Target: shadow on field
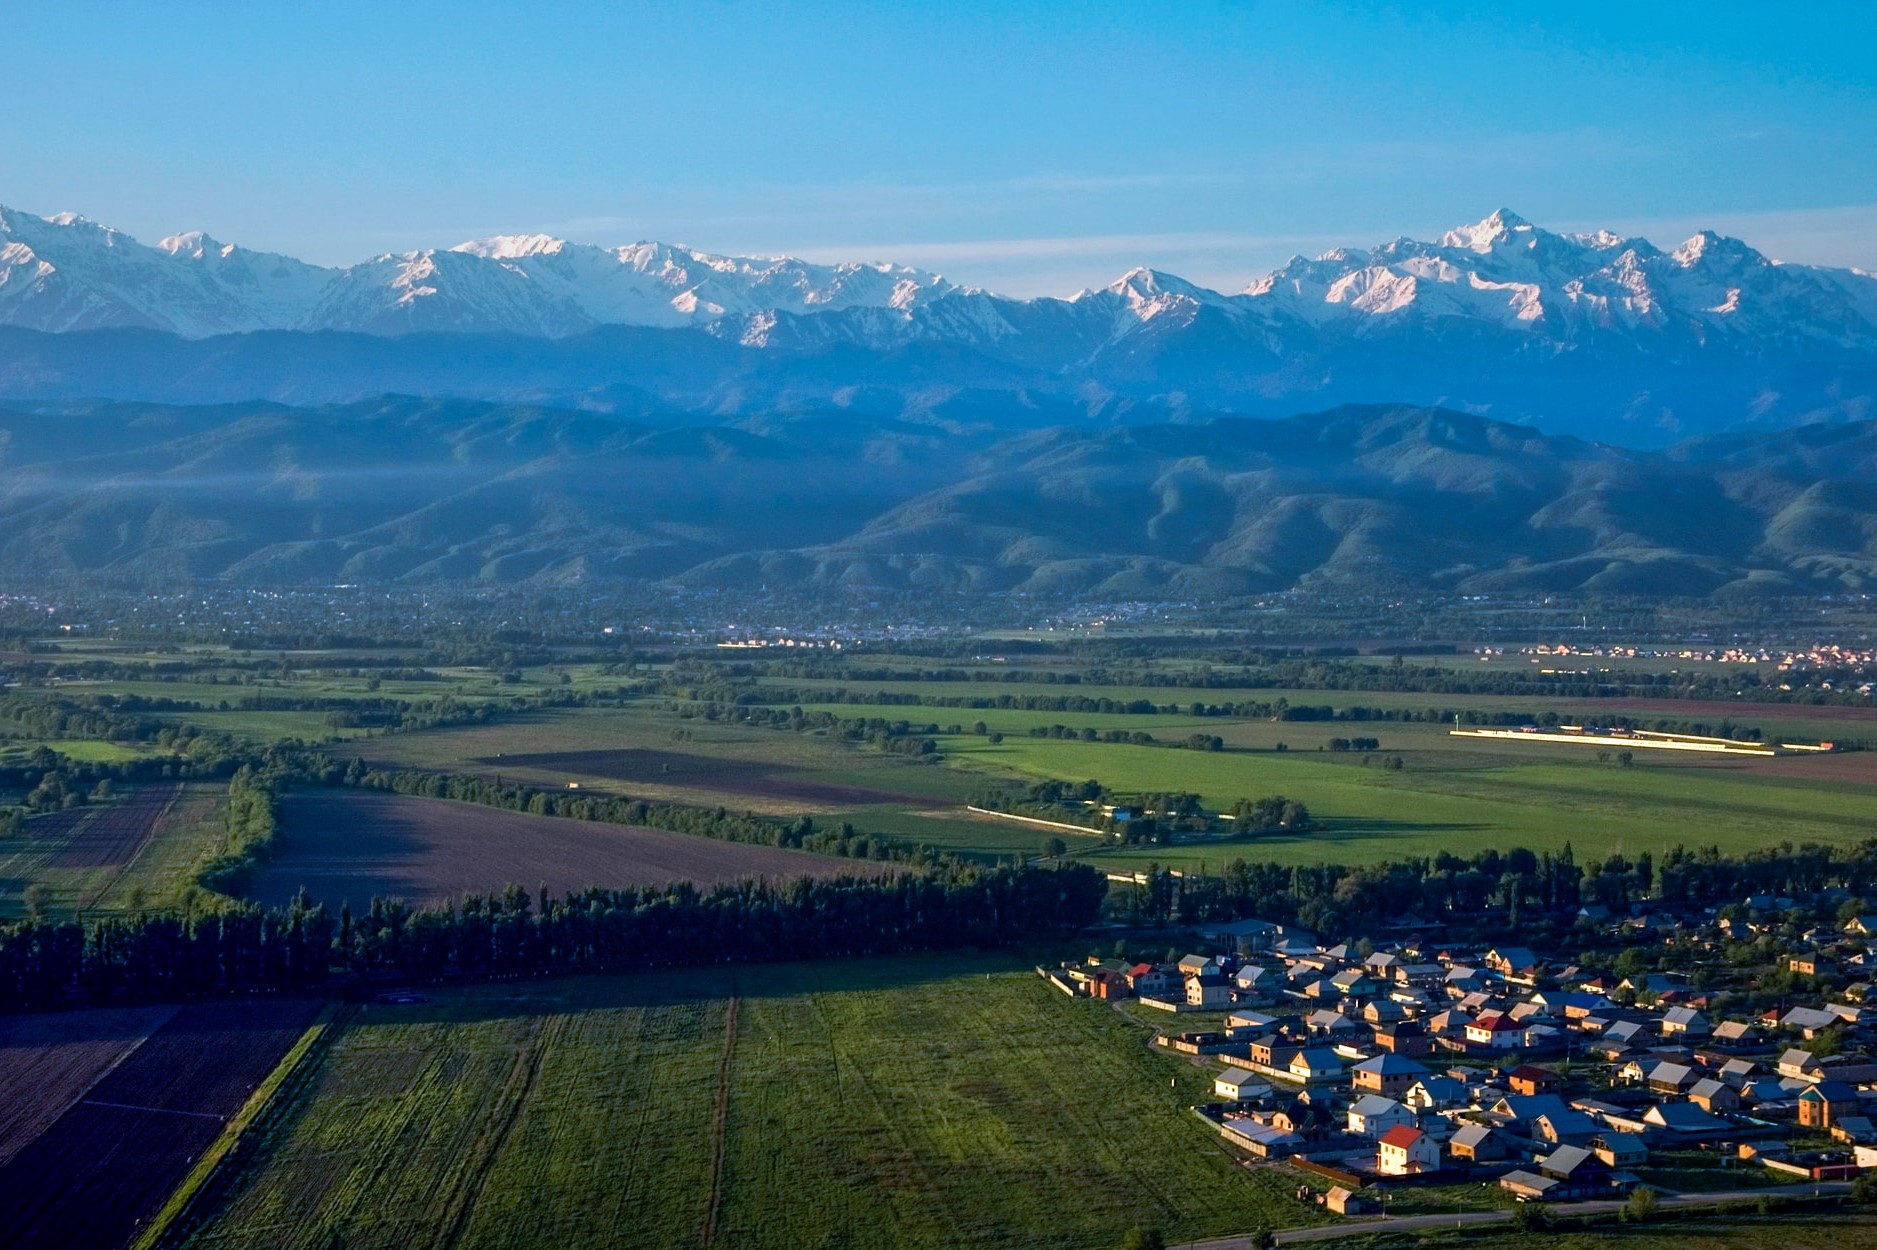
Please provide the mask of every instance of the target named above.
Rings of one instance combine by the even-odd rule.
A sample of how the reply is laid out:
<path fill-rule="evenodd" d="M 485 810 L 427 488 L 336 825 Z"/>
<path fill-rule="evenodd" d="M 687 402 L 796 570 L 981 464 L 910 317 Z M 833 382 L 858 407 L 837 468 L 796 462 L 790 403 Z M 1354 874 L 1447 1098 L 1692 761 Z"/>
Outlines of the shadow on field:
<path fill-rule="evenodd" d="M 357 1021 L 362 1027 L 374 1023 L 466 1022 L 573 1015 L 592 1011 L 673 1007 L 736 998 L 757 1000 L 819 994 L 868 993 L 906 988 L 965 977 L 1029 974 L 1034 962 L 1010 955 L 948 952 L 928 958 L 905 956 L 857 957 L 767 965 L 753 964 L 651 972 L 574 974 L 510 982 L 416 987 L 431 1001 L 407 1006 L 368 1005 Z"/>

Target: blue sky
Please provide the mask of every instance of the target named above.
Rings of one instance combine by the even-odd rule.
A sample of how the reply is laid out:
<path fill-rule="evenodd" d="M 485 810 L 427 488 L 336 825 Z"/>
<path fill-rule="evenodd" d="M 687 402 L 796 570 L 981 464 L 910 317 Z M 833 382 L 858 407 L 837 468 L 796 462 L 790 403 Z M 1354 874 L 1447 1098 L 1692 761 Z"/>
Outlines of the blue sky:
<path fill-rule="evenodd" d="M 1039 3 L 793 4 L 714 0 L 643 4 L 491 3 L 66 3 L 11 10 L 0 128 L 0 203 L 42 213 L 74 209 L 150 241 L 183 228 L 328 264 L 494 233 L 542 231 L 600 244 L 654 238 L 725 251 L 904 260 L 1012 293 L 1066 293 L 1144 263 L 1232 289 L 1295 253 L 1432 233 L 1507 206 L 1548 227 L 1623 229 L 1671 243 L 1704 226 L 1733 233 L 1786 260 L 1877 267 L 1877 4 L 1346 5 L 1200 0 L 1168 5 Z"/>

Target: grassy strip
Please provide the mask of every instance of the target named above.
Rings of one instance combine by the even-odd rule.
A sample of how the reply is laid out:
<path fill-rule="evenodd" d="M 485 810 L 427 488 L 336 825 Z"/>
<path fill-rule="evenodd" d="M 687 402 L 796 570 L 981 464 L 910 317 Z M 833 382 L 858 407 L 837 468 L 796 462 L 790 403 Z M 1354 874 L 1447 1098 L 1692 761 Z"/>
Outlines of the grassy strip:
<path fill-rule="evenodd" d="M 189 1173 L 154 1216 L 129 1250 L 153 1250 L 165 1241 L 172 1229 L 177 1229 L 218 1168 L 232 1152 L 246 1130 L 254 1123 L 288 1079 L 321 1048 L 327 1037 L 338 1035 L 341 1014 L 349 1018 L 350 1010 L 340 1003 L 330 1002 L 263 1081 L 259 1083 L 241 1109 L 225 1123 L 222 1133 L 202 1154 Z"/>

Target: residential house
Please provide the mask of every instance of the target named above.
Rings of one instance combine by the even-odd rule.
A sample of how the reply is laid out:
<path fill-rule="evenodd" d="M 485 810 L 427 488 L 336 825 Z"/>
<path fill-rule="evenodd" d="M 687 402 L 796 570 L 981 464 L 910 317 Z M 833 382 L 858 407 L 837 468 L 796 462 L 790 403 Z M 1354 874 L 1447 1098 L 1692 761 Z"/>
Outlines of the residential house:
<path fill-rule="evenodd" d="M 1468 1086 L 1465 1082 L 1451 1077 L 1439 1076 L 1429 1076 L 1416 1081 L 1402 1098 L 1409 1106 L 1419 1110 L 1444 1110 L 1468 1105 L 1471 1100 Z"/>
<path fill-rule="evenodd" d="M 1619 1170 L 1642 1166 L 1646 1163 L 1649 1151 L 1641 1134 L 1606 1129 L 1591 1140 L 1592 1152 L 1609 1167 Z"/>
<path fill-rule="evenodd" d="M 1413 1111 L 1395 1099 L 1375 1094 L 1366 1094 L 1355 1099 L 1350 1105 L 1346 1114 L 1346 1125 L 1350 1133 L 1377 1140 L 1391 1129 L 1399 1125 L 1417 1126 L 1419 1120 Z"/>
<path fill-rule="evenodd" d="M 1163 999 L 1180 991 L 1183 985 L 1183 977 L 1176 972 L 1158 965 L 1143 963 L 1130 967 L 1126 975 L 1133 992 L 1139 997 Z"/>
<path fill-rule="evenodd" d="M 1839 1015 L 1829 1010 L 1807 1007 L 1794 1007 L 1779 1018 L 1780 1028 L 1799 1031 L 1803 1037 L 1809 1040 L 1828 1029 L 1838 1027 L 1844 1023 Z"/>
<path fill-rule="evenodd" d="M 1316 1142 L 1337 1131 L 1339 1126 L 1326 1105 L 1301 1093 L 1272 1115 L 1271 1124 L 1279 1129 L 1296 1135 L 1305 1142 Z"/>
<path fill-rule="evenodd" d="M 1537 1065 L 1521 1064 L 1508 1074 L 1508 1082 L 1514 1093 L 1522 1095 L 1531 1095 L 1556 1092 L 1561 1087 L 1561 1079 L 1555 1071 Z"/>
<path fill-rule="evenodd" d="M 1477 1164 L 1504 1160 L 1511 1155 L 1511 1146 L 1503 1134 L 1490 1126 L 1470 1124 L 1458 1129 L 1447 1144 L 1448 1151 L 1456 1160 Z"/>
<path fill-rule="evenodd" d="M 1515 946 L 1494 948 L 1483 958 L 1486 967 L 1508 979 L 1520 973 L 1537 967 L 1539 961 L 1529 949 Z"/>
<path fill-rule="evenodd" d="M 1687 1095 L 1690 1102 L 1706 1111 L 1717 1115 L 1737 1111 L 1741 1104 L 1739 1091 L 1722 1079 L 1711 1077 L 1696 1081 L 1689 1089 Z"/>
<path fill-rule="evenodd" d="M 1693 1104 L 1685 1102 L 1664 1102 L 1649 1108 L 1642 1117 L 1646 1133 L 1674 1143 L 1690 1143 L 1722 1140 L 1735 1135 L 1737 1131 L 1733 1125 Z"/>
<path fill-rule="evenodd" d="M 1859 1101 L 1856 1089 L 1840 1080 L 1821 1080 L 1802 1091 L 1798 1096 L 1798 1120 L 1801 1126 L 1813 1128 L 1828 1128 L 1845 1117 L 1859 1115 Z"/>
<path fill-rule="evenodd" d="M 1263 1077 L 1243 1069 L 1229 1067 L 1215 1076 L 1214 1091 L 1217 1096 L 1233 1102 L 1253 1101 L 1269 1096 L 1273 1089 Z"/>
<path fill-rule="evenodd" d="M 1326 1047 L 1308 1047 L 1297 1052 L 1286 1067 L 1291 1079 L 1303 1083 L 1331 1081 L 1341 1077 L 1345 1069 L 1344 1061 L 1334 1050 Z"/>
<path fill-rule="evenodd" d="M 1361 968 L 1349 968 L 1337 973 L 1329 979 L 1330 983 L 1343 998 L 1358 1001 L 1373 997 L 1379 992 L 1379 985 Z"/>
<path fill-rule="evenodd" d="M 1423 1130 L 1407 1125 L 1398 1125 L 1383 1135 L 1378 1141 L 1377 1168 L 1383 1175 L 1402 1176 L 1440 1170 L 1440 1145 Z"/>
<path fill-rule="evenodd" d="M 1587 1145 L 1599 1131 L 1598 1123 L 1589 1115 L 1579 1110 L 1568 1109 L 1563 1111 L 1538 1116 L 1530 1122 L 1530 1137 L 1535 1144 L 1566 1145 Z"/>
<path fill-rule="evenodd" d="M 1218 963 L 1214 958 L 1197 954 L 1188 954 L 1178 961 L 1177 968 L 1182 978 L 1188 978 L 1210 972 L 1218 971 Z"/>
<path fill-rule="evenodd" d="M 1524 1030 L 1517 1022 L 1502 1012 L 1490 1011 L 1483 1013 L 1465 1026 L 1465 1038 L 1470 1045 L 1496 1050 L 1512 1049 L 1522 1044 Z"/>
<path fill-rule="evenodd" d="M 1660 1024 L 1660 1031 L 1663 1037 L 1684 1040 L 1706 1038 L 1712 1033 L 1712 1025 L 1705 1015 L 1691 1007 L 1672 1007 L 1663 1013 Z"/>
<path fill-rule="evenodd" d="M 1378 1026 L 1374 1029 L 1373 1040 L 1376 1047 L 1384 1052 L 1412 1057 L 1432 1053 L 1435 1045 L 1433 1039 L 1419 1023 L 1411 1020 L 1404 1020 L 1397 1023 Z"/>
<path fill-rule="evenodd" d="M 1214 968 L 1204 972 L 1188 975 L 1184 983 L 1185 1001 L 1189 1007 L 1205 1010 L 1220 1010 L 1230 1006 L 1232 1000 L 1230 984 L 1224 976 Z"/>
<path fill-rule="evenodd" d="M 1729 1049 L 1746 1049 L 1757 1043 L 1757 1032 L 1750 1023 L 1738 1021 L 1724 1021 L 1714 1027 L 1708 1043 L 1712 1046 Z"/>
<path fill-rule="evenodd" d="M 1289 1158 L 1309 1144 L 1304 1136 L 1275 1125 L 1260 1124 L 1252 1119 L 1228 1116 L 1221 1124 L 1221 1133 L 1227 1141 L 1244 1149 L 1261 1158 L 1274 1159 Z"/>
<path fill-rule="evenodd" d="M 1645 1068 L 1644 1079 L 1651 1092 L 1663 1095 L 1675 1095 L 1683 1093 L 1701 1078 L 1694 1068 L 1687 1064 L 1664 1061 Z"/>
<path fill-rule="evenodd" d="M 1488 1109 L 1488 1114 L 1503 1126 L 1525 1136 L 1530 1136 L 1534 1121 L 1541 1117 L 1561 1115 L 1570 1109 L 1560 1096 L 1553 1094 L 1531 1096 L 1511 1095 L 1501 1098 Z"/>
<path fill-rule="evenodd" d="M 1410 1057 L 1391 1053 L 1377 1056 L 1356 1064 L 1352 1070 L 1352 1085 L 1356 1090 L 1384 1094 L 1392 1098 L 1401 1096 L 1417 1082 L 1431 1075 L 1425 1066 Z"/>
<path fill-rule="evenodd" d="M 1242 1001 L 1261 1001 L 1275 997 L 1279 991 L 1278 978 L 1269 968 L 1257 965 L 1247 965 L 1240 968 L 1233 978 L 1233 985 Z"/>

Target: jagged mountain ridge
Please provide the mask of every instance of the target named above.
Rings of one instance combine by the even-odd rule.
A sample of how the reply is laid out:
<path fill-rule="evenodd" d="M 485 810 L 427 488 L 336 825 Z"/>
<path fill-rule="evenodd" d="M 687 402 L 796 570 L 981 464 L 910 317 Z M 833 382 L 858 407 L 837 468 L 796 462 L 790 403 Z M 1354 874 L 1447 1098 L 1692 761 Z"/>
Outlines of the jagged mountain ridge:
<path fill-rule="evenodd" d="M 1118 596 L 1250 594 L 1293 587 L 1650 594 L 1820 593 L 1877 586 L 1877 422 L 1690 441 L 1664 454 L 1621 449 L 1445 410 L 1405 407 L 1346 408 L 1298 418 L 1007 433 L 831 414 L 682 427 L 549 408 L 412 398 L 314 410 L 250 403 L 209 409 L 126 405 L 0 413 L 0 560 L 15 577 L 76 574 L 139 579 L 227 578 L 258 585 L 375 581 L 567 581 L 640 577 L 709 586 L 876 587 Z"/>
<path fill-rule="evenodd" d="M 1862 419 L 1877 411 L 1877 278 L 1857 271 L 1777 264 L 1740 242 L 1704 232 L 1666 252 L 1638 238 L 1546 232 L 1503 210 L 1430 243 L 1406 240 L 1291 262 L 1233 295 L 1144 269 L 1066 299 L 1011 299 L 889 264 L 826 265 L 719 257 L 653 243 L 606 250 L 538 236 L 509 236 L 327 270 L 185 234 L 152 249 L 79 217 L 37 218 L 0 209 L 0 398 L 31 401 L 101 398 L 192 404 L 267 399 L 293 404 L 350 402 L 392 392 L 633 411 L 689 412 L 703 419 L 837 407 L 897 419 L 968 394 L 983 421 L 1009 429 L 1049 424 L 1070 408 L 1099 423 L 1232 414 L 1278 416 L 1350 402 L 1443 405 L 1631 445 L 1660 445 L 1719 430 Z"/>
<path fill-rule="evenodd" d="M 1016 300 L 953 284 L 935 274 L 878 262 L 818 265 L 790 258 L 725 257 L 654 242 L 605 249 L 540 235 L 501 236 L 326 268 L 217 242 L 198 232 L 169 237 L 152 247 L 72 213 L 40 218 L 0 206 L 0 323 L 54 332 L 136 325 L 192 337 L 266 329 L 402 333 L 430 329 L 565 337 L 602 325 L 674 326 L 731 322 L 724 332 L 752 345 L 767 342 L 778 314 L 859 313 L 829 333 L 876 346 L 886 339 L 937 335 L 983 342 L 1036 331 L 1035 312 L 1121 337 L 1154 323 L 1190 326 L 1207 310 L 1270 334 L 1340 323 L 1377 328 L 1408 313 L 1421 320 L 1459 319 L 1528 332 L 1561 345 L 1595 334 L 1650 332 L 1670 338 L 1736 335 L 1774 343 L 1787 336 L 1859 348 L 1877 346 L 1877 279 L 1858 271 L 1778 264 L 1741 242 L 1703 231 L 1670 251 L 1612 233 L 1562 234 L 1541 229 L 1505 209 L 1429 243 L 1402 238 L 1372 249 L 1336 249 L 1313 261 L 1299 257 L 1230 296 L 1148 269 L 1134 269 L 1109 286 L 1059 299 Z"/>

